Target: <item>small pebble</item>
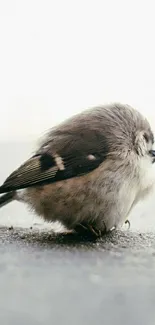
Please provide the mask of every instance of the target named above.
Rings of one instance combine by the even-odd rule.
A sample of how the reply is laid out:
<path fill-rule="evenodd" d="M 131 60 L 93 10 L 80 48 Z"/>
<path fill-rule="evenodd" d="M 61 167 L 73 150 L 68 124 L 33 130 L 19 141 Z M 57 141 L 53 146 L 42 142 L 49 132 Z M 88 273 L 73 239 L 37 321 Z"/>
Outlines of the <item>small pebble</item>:
<path fill-rule="evenodd" d="M 14 229 L 13 226 L 11 226 L 7 229 L 12 230 Z"/>

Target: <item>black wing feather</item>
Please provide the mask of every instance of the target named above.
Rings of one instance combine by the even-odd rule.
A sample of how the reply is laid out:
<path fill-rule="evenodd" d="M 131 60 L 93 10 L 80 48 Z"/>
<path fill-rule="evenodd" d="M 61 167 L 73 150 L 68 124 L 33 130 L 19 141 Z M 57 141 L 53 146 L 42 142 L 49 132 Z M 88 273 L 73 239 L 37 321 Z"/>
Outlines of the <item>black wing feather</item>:
<path fill-rule="evenodd" d="M 64 141 L 63 137 L 59 138 L 59 136 L 56 137 L 56 141 L 52 143 L 52 139 L 49 148 L 50 149 L 45 152 L 44 148 L 40 148 L 40 150 L 32 157 L 11 174 L 0 188 L 0 193 L 3 193 L 34 186 L 38 185 L 42 185 L 59 181 L 83 175 L 88 173 L 96 168 L 106 159 L 107 151 L 107 147 L 105 144 L 105 140 L 103 136 L 99 139 L 96 139 L 96 132 L 89 132 L 89 137 L 87 140 L 85 136 L 80 137 L 76 136 L 76 143 L 72 136 L 67 137 L 67 141 Z M 60 169 L 53 153 L 55 151 L 62 161 L 63 165 L 63 170 Z"/>

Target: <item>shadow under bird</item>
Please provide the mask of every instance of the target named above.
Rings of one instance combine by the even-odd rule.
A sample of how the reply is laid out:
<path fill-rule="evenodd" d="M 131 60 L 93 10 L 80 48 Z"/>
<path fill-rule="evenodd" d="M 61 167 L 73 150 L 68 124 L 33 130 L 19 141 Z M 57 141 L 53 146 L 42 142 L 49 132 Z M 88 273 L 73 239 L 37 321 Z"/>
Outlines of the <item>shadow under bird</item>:
<path fill-rule="evenodd" d="M 119 103 L 114 103 L 88 109 L 68 119 L 57 126 L 52 128 L 42 141 L 37 149 L 35 154 L 9 176 L 0 188 L 0 193 L 5 193 L 0 198 L 0 207 L 14 200 L 23 201 L 39 215 L 45 220 L 50 222 L 59 221 L 67 228 L 81 233 L 89 232 L 99 236 L 113 228 L 117 228 L 123 225 L 132 209 L 138 201 L 144 198 L 151 190 L 155 183 L 155 152 L 153 149 L 154 138 L 148 121 L 140 112 L 128 105 L 123 105 Z"/>

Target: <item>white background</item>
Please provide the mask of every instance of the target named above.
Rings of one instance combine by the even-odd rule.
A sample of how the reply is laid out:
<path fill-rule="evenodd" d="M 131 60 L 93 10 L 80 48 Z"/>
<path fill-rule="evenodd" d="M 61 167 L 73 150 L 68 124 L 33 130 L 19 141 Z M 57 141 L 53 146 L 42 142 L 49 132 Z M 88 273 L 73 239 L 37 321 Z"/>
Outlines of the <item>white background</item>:
<path fill-rule="evenodd" d="M 146 115 L 155 130 L 155 35 L 154 1 L 126 0 L 76 0 L 41 0 L 0 0 L 0 141 L 23 141 L 24 139 L 33 141 L 48 128 L 69 116 L 90 106 L 116 101 L 133 105 Z M 154 204 L 150 206 L 153 215 Z"/>

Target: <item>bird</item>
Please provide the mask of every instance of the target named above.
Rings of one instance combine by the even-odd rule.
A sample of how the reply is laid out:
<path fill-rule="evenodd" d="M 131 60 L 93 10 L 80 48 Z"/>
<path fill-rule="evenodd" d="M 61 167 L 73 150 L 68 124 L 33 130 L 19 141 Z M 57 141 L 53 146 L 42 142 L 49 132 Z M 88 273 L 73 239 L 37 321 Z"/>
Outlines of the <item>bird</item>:
<path fill-rule="evenodd" d="M 153 150 L 154 140 L 154 135 L 149 122 L 138 110 L 127 104 L 123 104 L 114 102 L 85 109 L 81 112 L 70 117 L 50 129 L 43 137 L 40 141 L 35 151 L 30 158 L 9 175 L 0 187 L 0 207 L 14 200 L 20 201 L 24 203 L 45 221 L 52 222 L 58 221 L 66 228 L 71 231 L 81 234 L 91 234 L 98 237 L 112 230 L 123 226 L 123 224 L 128 222 L 128 218 L 132 210 L 136 204 L 150 193 L 155 183 L 155 150 Z"/>

